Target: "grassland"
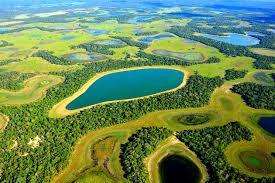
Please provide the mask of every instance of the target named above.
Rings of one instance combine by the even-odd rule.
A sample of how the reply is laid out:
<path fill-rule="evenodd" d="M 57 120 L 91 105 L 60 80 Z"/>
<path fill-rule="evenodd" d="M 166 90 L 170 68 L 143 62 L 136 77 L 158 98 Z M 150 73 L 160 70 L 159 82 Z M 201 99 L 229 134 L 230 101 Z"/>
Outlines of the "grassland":
<path fill-rule="evenodd" d="M 14 91 L 0 90 L 0 105 L 20 105 L 30 103 L 38 100 L 45 96 L 47 90 L 52 87 L 62 82 L 63 82 L 63 78 L 57 76 L 47 75 L 39 75 L 41 76 L 36 76 L 32 78 L 31 78 L 24 83 L 25 87 L 21 90 L 17 91 Z"/>
<path fill-rule="evenodd" d="M 264 48 L 252 48 L 251 51 L 257 54 L 268 56 L 270 56 L 275 57 L 275 50 Z"/>
<path fill-rule="evenodd" d="M 5 128 L 6 127 L 9 120 L 8 117 L 7 117 L 2 114 L 0 114 L 0 132 L 2 132 Z"/>

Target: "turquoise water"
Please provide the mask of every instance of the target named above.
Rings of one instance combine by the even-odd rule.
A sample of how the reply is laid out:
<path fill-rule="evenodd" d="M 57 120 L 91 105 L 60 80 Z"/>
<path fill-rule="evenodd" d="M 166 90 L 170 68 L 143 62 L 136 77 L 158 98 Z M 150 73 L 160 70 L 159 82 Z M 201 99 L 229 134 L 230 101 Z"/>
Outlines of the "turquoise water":
<path fill-rule="evenodd" d="M 221 41 L 227 43 L 235 45 L 243 46 L 247 46 L 256 45 L 260 43 L 259 39 L 250 36 L 239 34 L 230 33 L 225 36 L 221 36 L 208 34 L 201 34 L 199 35 L 208 38 L 213 39 L 217 41 Z"/>
<path fill-rule="evenodd" d="M 108 33 L 108 31 L 104 30 L 86 30 L 87 33 L 94 35 L 103 35 Z"/>
<path fill-rule="evenodd" d="M 139 39 L 140 42 L 149 43 L 153 42 L 155 40 L 159 40 L 174 37 L 171 35 L 157 35 L 159 36 L 147 37 L 146 37 Z"/>
<path fill-rule="evenodd" d="M 274 135 L 275 135 L 275 116 L 273 117 L 264 117 L 260 118 L 260 119 L 258 123 L 261 127 L 270 133 Z"/>
<path fill-rule="evenodd" d="M 104 102 L 111 101 L 129 99 L 141 97 L 150 95 L 173 89 L 179 86 L 183 81 L 184 73 L 180 71 L 172 69 L 165 69 L 154 68 L 150 69 L 140 69 L 108 74 L 99 79 L 94 83 L 81 95 L 70 103 L 66 109 L 73 110 Z"/>

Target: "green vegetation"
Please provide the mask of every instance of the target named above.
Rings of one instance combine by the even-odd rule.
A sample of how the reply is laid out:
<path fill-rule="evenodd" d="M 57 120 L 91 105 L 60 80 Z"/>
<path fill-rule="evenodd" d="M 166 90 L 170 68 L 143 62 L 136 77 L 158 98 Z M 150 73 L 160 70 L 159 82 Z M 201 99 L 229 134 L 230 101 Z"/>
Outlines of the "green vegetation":
<path fill-rule="evenodd" d="M 148 46 L 146 43 L 139 42 L 135 41 L 128 37 L 123 37 L 113 36 L 112 38 L 121 40 L 123 42 L 130 46 L 134 46 L 140 48 L 142 50 L 146 49 Z"/>
<path fill-rule="evenodd" d="M 146 6 L 142 6 L 142 10 L 96 7 L 88 9 L 80 8 L 63 11 L 46 12 L 22 14 L 7 13 L 1 21 L 0 42 L 0 182 L 118 182 L 159 182 L 158 163 L 168 155 L 180 155 L 193 161 L 201 171 L 203 182 L 274 182 L 275 143 L 274 137 L 259 126 L 258 119 L 262 116 L 274 116 L 274 64 L 275 35 L 268 31 L 274 29 L 272 23 L 254 19 L 256 15 L 265 15 L 266 11 L 253 14 L 246 10 L 241 10 L 238 16 L 232 16 L 232 12 L 223 10 L 215 11 L 206 7 L 198 9 L 175 7 L 146 8 L 157 5 L 148 1 Z M 49 116 L 49 112 L 55 105 L 76 93 L 88 81 L 99 73 L 144 66 L 168 66 L 179 67 L 188 71 L 188 79 L 185 86 L 175 91 L 132 101 L 124 101 L 96 106 L 62 118 L 57 113 Z M 201 33 L 220 35 L 225 32 L 247 34 L 249 30 L 263 35 L 253 35 L 261 42 L 254 46 L 236 46 L 198 36 Z M 99 53 L 102 58 L 100 62 L 79 62 L 66 58 L 70 53 Z M 173 32 L 173 38 L 156 40 L 149 44 L 137 41 L 143 36 L 162 35 Z M 87 34 L 87 30 L 101 30 L 109 33 L 100 35 Z M 186 15 L 199 14 L 200 12 L 210 18 L 198 17 L 181 18 Z M 153 19 L 130 23 L 131 19 L 142 17 Z M 107 44 L 106 40 L 122 43 L 117 45 Z M 79 54 L 80 58 L 88 59 L 88 55 Z M 236 120 L 240 123 L 229 123 Z M 156 51 L 162 51 L 159 55 Z"/>
<path fill-rule="evenodd" d="M 264 48 L 253 48 L 250 50 L 254 53 L 266 56 L 275 57 L 275 50 Z"/>
<path fill-rule="evenodd" d="M 243 151 L 239 152 L 239 156 L 240 160 L 245 166 L 249 170 L 255 172 L 263 173 L 265 174 L 274 173 L 275 171 L 275 165 L 273 164 L 272 163 L 272 156 L 265 153 L 260 150 L 250 150 L 246 151 Z"/>
<path fill-rule="evenodd" d="M 173 52 L 165 50 L 154 50 L 153 53 L 158 55 L 172 57 L 180 59 L 183 59 L 189 61 L 202 61 L 204 60 L 204 56 L 200 53 L 195 53 L 189 52 L 185 53 Z"/>
<path fill-rule="evenodd" d="M 144 159 L 148 156 L 155 150 L 159 143 L 167 138 L 172 135 L 172 131 L 168 130 L 169 129 L 161 128 L 152 127 L 148 128 L 144 128 L 138 131 L 127 140 L 130 142 L 128 142 L 121 147 L 121 164 L 122 164 L 125 175 L 124 175 L 129 181 L 134 182 L 148 182 L 148 173 L 143 162 Z"/>
<path fill-rule="evenodd" d="M 264 72 L 258 72 L 253 75 L 253 76 L 258 83 L 259 81 L 259 84 L 266 85 L 274 85 L 274 79 L 272 77 L 273 72 L 272 74 L 268 74 Z"/>
<path fill-rule="evenodd" d="M 68 59 L 62 58 L 63 57 L 58 57 L 53 55 L 53 52 L 45 51 L 40 51 L 36 52 L 33 56 L 34 57 L 40 57 L 44 59 L 53 64 L 62 65 L 70 65 L 74 63 Z"/>
<path fill-rule="evenodd" d="M 200 130 L 192 130 L 180 132 L 176 136 L 189 147 L 193 151 L 197 154 L 199 158 L 202 162 L 207 168 L 209 175 L 209 182 L 243 182 L 241 181 L 250 182 L 272 182 L 272 178 L 258 178 L 250 177 L 246 175 L 231 167 L 226 160 L 223 155 L 223 151 L 225 150 L 226 146 L 235 141 L 246 140 L 252 140 L 251 133 L 248 129 L 241 126 L 237 123 L 231 123 L 227 125 L 222 127 L 207 128 Z"/>
<path fill-rule="evenodd" d="M 171 121 L 172 120 L 173 120 L 177 123 L 179 123 L 185 125 L 196 125 L 203 124 L 209 122 L 210 119 L 209 115 L 198 115 L 194 114 L 192 115 L 188 115 L 176 116 L 172 117 Z"/>
<path fill-rule="evenodd" d="M 8 121 L 7 117 L 3 116 L 5 115 L 0 114 L 0 133 L 4 130 L 7 125 Z"/>
<path fill-rule="evenodd" d="M 40 75 L 42 76 L 37 76 L 29 79 L 24 82 L 24 88 L 18 91 L 14 91 L 0 90 L 0 105 L 20 105 L 33 102 L 42 98 L 45 94 L 48 89 L 62 82 L 64 80 L 60 77 L 56 76 L 44 75 Z"/>
<path fill-rule="evenodd" d="M 247 71 L 243 70 L 241 71 L 233 69 L 227 69 L 229 70 L 225 70 L 225 77 L 223 77 L 227 80 L 233 80 L 237 79 L 244 78 L 247 73 Z"/>
<path fill-rule="evenodd" d="M 17 72 L 11 72 L 3 73 L 4 72 L 0 73 L 0 81 L 1 79 L 0 85 L 0 89 L 15 90 L 17 90 L 23 88 L 24 84 L 22 83 L 26 80 L 29 79 L 35 75 L 31 74 L 24 74 Z"/>
<path fill-rule="evenodd" d="M 211 57 L 205 61 L 207 62 L 205 63 L 220 63 L 221 60 L 219 58 L 215 57 Z"/>
<path fill-rule="evenodd" d="M 232 91 L 241 95 L 244 100 L 249 106 L 259 109 L 266 109 L 275 110 L 275 103 L 270 101 L 273 101 L 275 96 L 275 88 L 272 86 L 265 86 L 253 83 L 242 83 L 233 86 Z"/>
<path fill-rule="evenodd" d="M 77 46 L 72 47 L 73 49 L 80 48 L 84 49 L 88 52 L 94 52 L 103 54 L 108 55 L 112 55 L 116 53 L 112 50 L 109 49 L 112 48 L 118 48 L 122 46 L 108 45 L 96 44 L 92 42 L 89 43 L 85 43 Z"/>
<path fill-rule="evenodd" d="M 135 33 L 135 36 L 150 36 L 158 34 L 160 32 L 154 31 L 151 31 L 147 32 L 141 32 Z"/>
<path fill-rule="evenodd" d="M 0 49 L 2 47 L 13 46 L 13 44 L 3 40 L 0 40 Z"/>

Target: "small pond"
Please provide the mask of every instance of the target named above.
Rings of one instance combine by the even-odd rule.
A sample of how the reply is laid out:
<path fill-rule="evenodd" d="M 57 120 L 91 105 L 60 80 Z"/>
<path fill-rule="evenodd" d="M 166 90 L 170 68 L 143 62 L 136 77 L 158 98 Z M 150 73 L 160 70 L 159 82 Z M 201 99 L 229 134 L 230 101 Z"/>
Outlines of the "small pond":
<path fill-rule="evenodd" d="M 102 40 L 96 43 L 109 46 L 121 46 L 122 44 L 122 42 L 115 40 Z"/>
<path fill-rule="evenodd" d="M 79 53 L 74 53 L 65 55 L 64 57 L 65 57 L 71 60 L 78 62 L 86 62 L 98 60 L 103 59 L 104 57 L 100 55 L 96 55 L 92 53 L 77 52 Z"/>
<path fill-rule="evenodd" d="M 225 34 L 225 36 L 214 35 L 208 34 L 197 34 L 200 36 L 204 37 L 218 41 L 219 41 L 235 45 L 244 46 L 250 46 L 259 44 L 260 40 L 254 37 L 246 35 L 231 33 L 227 33 L 229 34 Z"/>
<path fill-rule="evenodd" d="M 164 183 L 177 183 L 181 182 L 192 183 L 196 183 L 200 182 L 202 176 L 200 171 L 198 167 L 190 160 L 181 156 L 177 155 L 172 155 L 165 158 L 160 162 L 159 169 L 161 177 L 161 182 Z"/>
<path fill-rule="evenodd" d="M 275 135 L 275 116 L 271 116 L 273 117 L 261 117 L 258 123 L 263 129 L 274 135 Z"/>
<path fill-rule="evenodd" d="M 62 40 L 67 41 L 69 41 L 75 39 L 75 36 L 65 36 L 67 37 L 63 37 Z"/>
<path fill-rule="evenodd" d="M 174 36 L 170 35 L 166 34 L 168 35 L 159 35 L 151 37 L 147 37 L 141 38 L 139 40 L 140 42 L 149 43 L 153 42 L 154 40 L 158 40 L 165 39 L 173 37 Z"/>
<path fill-rule="evenodd" d="M 184 73 L 178 70 L 173 69 L 155 68 L 148 69 L 140 69 L 117 72 L 105 75 L 97 80 L 92 84 L 89 87 L 85 92 L 71 102 L 67 107 L 68 110 L 73 110 L 78 109 L 100 103 L 112 101 L 130 99 L 137 98 L 151 95 L 170 90 L 175 88 L 181 85 L 184 77 Z"/>
<path fill-rule="evenodd" d="M 176 52 L 165 50 L 154 50 L 153 53 L 158 55 L 172 57 L 180 59 L 183 59 L 189 61 L 203 61 L 204 59 L 204 57 L 201 53 L 197 52 L 185 52 L 187 53 Z"/>
<path fill-rule="evenodd" d="M 85 31 L 89 34 L 96 35 L 103 35 L 108 33 L 108 31 L 104 30 L 87 30 Z"/>

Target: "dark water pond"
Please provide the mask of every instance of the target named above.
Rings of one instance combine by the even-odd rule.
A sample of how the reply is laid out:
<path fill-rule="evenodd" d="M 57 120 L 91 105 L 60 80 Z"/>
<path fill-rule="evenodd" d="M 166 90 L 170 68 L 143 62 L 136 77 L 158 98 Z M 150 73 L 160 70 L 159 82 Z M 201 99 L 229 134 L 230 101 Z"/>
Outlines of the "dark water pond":
<path fill-rule="evenodd" d="M 275 135 L 275 116 L 271 117 L 264 117 L 260 118 L 259 122 L 258 123 L 263 129 L 274 135 Z"/>
<path fill-rule="evenodd" d="M 198 183 L 201 179 L 202 176 L 200 171 L 198 167 L 190 160 L 178 155 L 172 155 L 163 159 L 160 163 L 159 167 L 161 178 L 161 182 L 164 183 Z"/>

